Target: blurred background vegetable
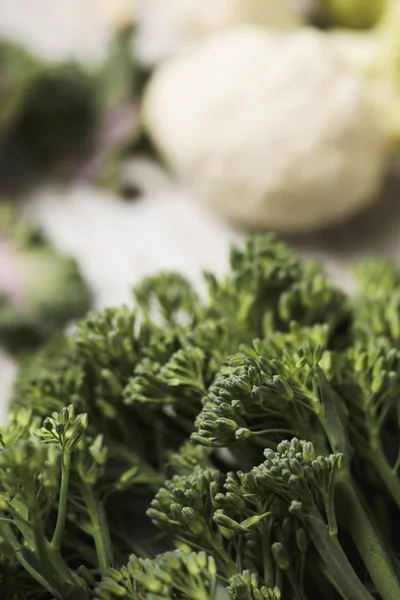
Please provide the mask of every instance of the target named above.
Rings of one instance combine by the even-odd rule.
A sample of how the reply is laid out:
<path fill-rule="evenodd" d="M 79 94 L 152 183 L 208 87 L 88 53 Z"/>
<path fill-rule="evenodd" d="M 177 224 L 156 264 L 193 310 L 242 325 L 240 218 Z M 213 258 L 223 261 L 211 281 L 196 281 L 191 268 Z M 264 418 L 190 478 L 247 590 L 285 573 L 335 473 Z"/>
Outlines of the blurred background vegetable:
<path fill-rule="evenodd" d="M 338 26 L 356 29 L 367 29 L 375 25 L 382 16 L 386 8 L 387 4 L 390 0 L 314 0 L 314 7 L 318 20 L 327 27 Z"/>
<path fill-rule="evenodd" d="M 369 101 L 374 108 L 393 152 L 397 157 L 400 147 L 400 5 L 398 0 L 386 0 L 386 9 L 381 18 L 373 28 L 363 32 L 333 29 L 326 38 L 344 62 L 362 76 L 367 85 L 367 96 Z"/>
<path fill-rule="evenodd" d="M 63 329 L 69 322 L 85 314 L 91 303 L 90 293 L 81 276 L 77 264 L 71 259 L 62 254 L 44 240 L 36 229 L 16 211 L 15 207 L 3 201 L 0 205 L 0 342 L 12 352 L 32 349 Z"/>
<path fill-rule="evenodd" d="M 116 176 L 119 158 L 125 147 L 134 140 L 138 124 L 136 104 L 137 71 L 130 50 L 133 20 L 123 16 L 122 11 L 114 12 L 108 17 L 113 19 L 113 34 L 108 43 L 103 57 L 94 64 L 68 57 L 58 60 L 43 58 L 33 50 L 26 50 L 15 42 L 5 38 L 0 43 L 0 190 L 4 193 L 19 191 L 43 176 L 50 176 L 67 180 L 77 176 L 112 185 Z"/>
<path fill-rule="evenodd" d="M 324 33 L 301 28 L 287 34 L 247 26 L 215 37 L 187 55 L 173 59 L 157 69 L 145 93 L 143 108 L 143 119 L 151 138 L 174 171 L 196 191 L 198 197 L 235 224 L 244 227 L 271 228 L 286 232 L 316 229 L 342 220 L 375 200 L 386 171 L 386 145 L 374 112 L 366 101 L 364 83 L 351 68 L 347 68 L 328 44 Z"/>
<path fill-rule="evenodd" d="M 143 119 L 152 140 L 173 171 L 193 189 L 198 197 L 235 224 L 247 228 L 269 228 L 286 232 L 311 231 L 340 223 L 378 199 L 386 177 L 388 161 L 397 153 L 400 130 L 400 87 L 398 63 L 399 58 L 400 6 L 398 0 L 370 3 L 363 8 L 355 0 L 324 2 L 319 3 L 332 29 L 325 31 L 299 26 L 289 31 L 279 32 L 275 29 L 244 27 L 216 35 L 197 46 L 190 52 L 166 61 L 156 69 L 144 96 Z M 351 31 L 350 27 L 367 27 L 367 21 L 373 28 L 365 32 Z M 366 20 L 357 24 L 354 17 L 362 13 Z M 347 29 L 335 29 L 336 24 L 346 25 Z"/>

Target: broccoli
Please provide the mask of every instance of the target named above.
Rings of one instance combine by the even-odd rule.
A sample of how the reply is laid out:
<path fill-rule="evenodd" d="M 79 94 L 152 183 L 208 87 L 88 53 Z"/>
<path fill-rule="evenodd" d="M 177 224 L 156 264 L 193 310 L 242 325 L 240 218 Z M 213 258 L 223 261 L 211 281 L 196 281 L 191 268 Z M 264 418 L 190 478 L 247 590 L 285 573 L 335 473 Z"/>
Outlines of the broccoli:
<path fill-rule="evenodd" d="M 299 261 L 288 248 L 269 236 L 253 236 L 242 247 L 232 250 L 230 272 L 220 280 L 207 272 L 208 297 L 202 300 L 179 273 L 166 273 L 146 279 L 134 291 L 135 307 L 110 308 L 89 314 L 71 335 L 55 339 L 22 361 L 12 397 L 9 424 L 0 430 L 0 587 L 6 600 L 42 600 L 71 598 L 78 600 L 229 600 L 398 600 L 400 595 L 398 474 L 399 470 L 398 347 L 394 313 L 388 315 L 381 297 L 398 294 L 400 275 L 390 263 L 362 266 L 360 293 L 350 300 L 330 284 L 316 264 Z"/>
<path fill-rule="evenodd" d="M 91 299 L 90 294 L 79 272 L 78 267 L 74 260 L 63 255 L 44 240 L 38 231 L 11 204 L 3 202 L 0 206 L 0 341 L 13 352 L 34 347 L 43 342 L 62 328 L 72 319 L 82 316 L 89 308 Z"/>

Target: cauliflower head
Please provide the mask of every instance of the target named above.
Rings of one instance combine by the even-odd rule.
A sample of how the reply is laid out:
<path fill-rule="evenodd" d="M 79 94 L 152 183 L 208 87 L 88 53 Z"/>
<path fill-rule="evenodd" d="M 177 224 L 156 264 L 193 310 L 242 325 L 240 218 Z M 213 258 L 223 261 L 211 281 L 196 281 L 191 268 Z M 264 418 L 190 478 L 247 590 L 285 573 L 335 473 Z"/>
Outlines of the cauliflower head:
<path fill-rule="evenodd" d="M 317 229 L 342 220 L 374 200 L 380 187 L 386 166 L 386 142 L 374 111 L 365 99 L 362 79 L 349 68 L 326 41 L 324 34 L 310 28 L 301 28 L 289 34 L 248 26 L 228 32 L 208 41 L 186 56 L 173 59 L 156 70 L 145 95 L 143 107 L 144 123 L 153 141 L 173 169 L 206 203 L 235 224 L 249 228 L 267 228 L 288 232 Z"/>

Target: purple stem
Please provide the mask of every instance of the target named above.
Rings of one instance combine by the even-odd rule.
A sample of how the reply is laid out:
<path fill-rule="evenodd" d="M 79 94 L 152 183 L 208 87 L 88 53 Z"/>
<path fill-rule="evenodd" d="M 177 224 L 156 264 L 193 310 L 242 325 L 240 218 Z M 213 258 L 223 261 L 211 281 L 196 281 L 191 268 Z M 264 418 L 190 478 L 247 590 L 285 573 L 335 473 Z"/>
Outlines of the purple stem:
<path fill-rule="evenodd" d="M 108 153 L 130 139 L 136 120 L 136 107 L 135 102 L 130 101 L 115 109 L 111 110 L 105 117 L 99 131 L 95 151 L 91 158 L 85 162 L 78 172 L 78 178 L 88 183 L 98 178 L 103 159 L 107 157 Z"/>

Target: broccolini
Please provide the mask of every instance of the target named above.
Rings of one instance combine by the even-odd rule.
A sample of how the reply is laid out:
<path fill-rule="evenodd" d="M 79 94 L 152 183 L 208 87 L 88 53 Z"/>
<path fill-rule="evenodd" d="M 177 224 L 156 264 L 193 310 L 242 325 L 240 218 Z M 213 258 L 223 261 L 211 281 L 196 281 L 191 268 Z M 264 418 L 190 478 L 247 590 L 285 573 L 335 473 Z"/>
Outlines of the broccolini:
<path fill-rule="evenodd" d="M 398 470 L 399 466 L 398 340 L 395 310 L 387 311 L 381 297 L 399 294 L 400 270 L 389 264 L 363 265 L 359 295 L 352 300 L 331 285 L 317 265 L 298 260 L 287 247 L 268 236 L 254 236 L 240 249 L 232 249 L 231 270 L 221 281 L 207 272 L 208 298 L 203 301 L 180 274 L 163 274 L 147 279 L 134 290 L 135 308 L 111 308 L 87 316 L 72 335 L 54 341 L 23 361 L 10 405 L 10 423 L 2 429 L 0 460 L 0 587 L 5 600 L 61 599 L 130 600 L 338 600 L 396 600 L 400 599 Z"/>

